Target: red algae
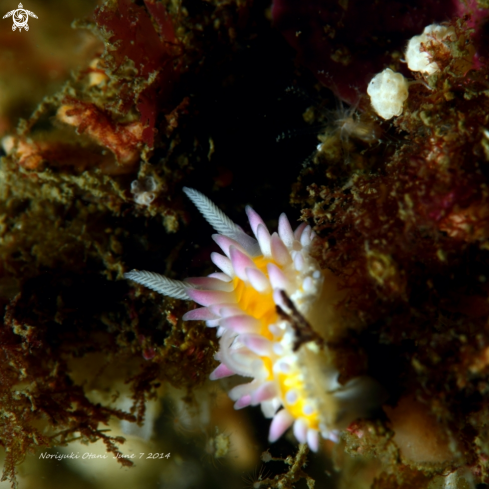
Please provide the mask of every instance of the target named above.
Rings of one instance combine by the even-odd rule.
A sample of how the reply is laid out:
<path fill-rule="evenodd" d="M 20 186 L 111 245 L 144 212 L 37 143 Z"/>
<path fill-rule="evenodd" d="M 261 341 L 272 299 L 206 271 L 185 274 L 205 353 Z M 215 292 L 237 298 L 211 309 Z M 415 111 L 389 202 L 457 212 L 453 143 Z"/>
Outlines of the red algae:
<path fill-rule="evenodd" d="M 153 147 L 157 112 L 170 110 L 173 103 L 172 91 L 183 69 L 181 56 L 183 48 L 181 41 L 176 37 L 173 24 L 165 4 L 146 0 L 145 6 L 137 5 L 130 0 L 118 0 L 96 10 L 95 15 L 96 22 L 106 35 L 107 39 L 114 47 L 106 59 L 114 72 L 118 72 L 129 61 L 133 63 L 138 78 L 145 81 L 148 86 L 131 95 L 131 88 L 123 83 L 121 89 L 121 110 L 126 112 L 134 102 L 141 115 L 141 123 L 145 126 L 141 137 L 149 147 Z M 131 99 L 135 94 L 137 99 Z"/>
<path fill-rule="evenodd" d="M 144 2 L 148 9 L 129 0 L 119 0 L 110 3 L 96 10 L 95 17 L 97 24 L 107 30 L 108 39 L 115 47 L 110 54 L 116 67 L 120 68 L 127 61 L 126 57 L 133 62 L 139 76 L 148 77 L 150 73 L 161 70 L 172 59 L 172 55 L 177 47 L 176 39 L 172 23 L 164 5 L 149 1 Z M 156 30 L 148 11 L 150 15 L 154 15 L 159 29 Z"/>
<path fill-rule="evenodd" d="M 136 100 L 131 100 L 131 87 L 122 85 L 122 101 L 121 110 L 126 111 L 134 102 L 141 115 L 141 123 L 145 126 L 141 137 L 149 147 L 153 147 L 156 119 L 156 115 L 161 111 L 169 111 L 173 103 L 173 89 L 183 69 L 183 45 L 175 35 L 175 30 L 166 5 L 152 1 L 145 1 L 145 7 L 137 5 L 130 0 L 119 0 L 110 5 L 106 5 L 95 11 L 95 18 L 98 25 L 106 34 L 108 40 L 114 47 L 106 59 L 113 71 L 117 72 L 130 61 L 134 65 L 138 78 L 145 81 L 148 86 L 136 92 Z"/>

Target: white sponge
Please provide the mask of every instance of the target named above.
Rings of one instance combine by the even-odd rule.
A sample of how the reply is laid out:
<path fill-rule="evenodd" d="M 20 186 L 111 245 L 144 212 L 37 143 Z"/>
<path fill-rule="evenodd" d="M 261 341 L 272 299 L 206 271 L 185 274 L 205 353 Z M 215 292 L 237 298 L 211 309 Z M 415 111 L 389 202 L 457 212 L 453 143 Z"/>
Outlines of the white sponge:
<path fill-rule="evenodd" d="M 409 40 L 405 55 L 406 61 L 410 70 L 420 72 L 431 75 L 440 70 L 439 66 L 436 62 L 431 60 L 432 58 L 429 52 L 420 49 L 424 44 L 424 49 L 428 46 L 432 45 L 449 53 L 449 47 L 443 41 L 447 40 L 454 41 L 456 40 L 455 28 L 433 24 L 426 27 L 421 35 L 415 36 Z"/>
<path fill-rule="evenodd" d="M 376 75 L 370 82 L 366 91 L 370 97 L 372 106 L 379 116 L 387 120 L 395 116 L 401 115 L 403 108 L 403 104 L 408 97 L 408 82 L 401 73 L 394 72 L 388 68 Z"/>

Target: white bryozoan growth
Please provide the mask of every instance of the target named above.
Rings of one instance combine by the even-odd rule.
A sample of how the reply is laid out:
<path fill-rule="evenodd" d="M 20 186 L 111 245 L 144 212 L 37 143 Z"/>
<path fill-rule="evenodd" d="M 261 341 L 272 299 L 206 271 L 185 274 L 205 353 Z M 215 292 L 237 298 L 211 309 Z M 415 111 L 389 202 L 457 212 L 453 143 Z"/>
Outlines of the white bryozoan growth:
<path fill-rule="evenodd" d="M 298 343 L 296 330 L 289 317 L 298 312 L 316 330 L 327 329 L 334 307 L 331 303 L 331 285 L 322 284 L 327 273 L 320 270 L 316 261 L 309 253 L 315 234 L 305 222 L 294 231 L 284 213 L 279 218 L 278 232 L 270 233 L 260 216 L 249 206 L 245 209 L 255 238 L 249 236 L 208 199 L 195 189 L 183 188 L 186 194 L 218 233 L 211 236 L 225 254 L 211 253 L 211 260 L 221 270 L 206 277 L 189 278 L 184 281 L 173 280 L 152 272 L 132 270 L 124 276 L 169 297 L 194 301 L 203 307 L 190 310 L 183 316 L 183 320 L 204 320 L 208 327 L 216 327 L 221 345 L 216 357 L 220 364 L 210 376 L 214 380 L 237 374 L 253 380 L 233 388 L 229 393 L 237 410 L 250 405 L 260 405 L 265 417 L 273 418 L 268 439 L 275 442 L 291 425 L 297 439 L 316 451 L 319 445 L 319 435 L 335 440 L 340 429 L 363 413 L 376 388 L 372 380 L 364 377 L 353 379 L 342 387 L 337 381 L 338 373 L 331 364 L 326 347 L 320 347 L 321 341 L 306 340 Z M 286 313 L 280 315 L 277 306 Z"/>
<path fill-rule="evenodd" d="M 432 57 L 427 49 L 430 45 L 438 50 L 449 52 L 451 51 L 445 41 L 456 41 L 456 33 L 454 28 L 434 24 L 426 27 L 421 35 L 415 36 L 409 40 L 406 51 L 405 56 L 408 67 L 411 71 L 420 72 L 429 75 L 433 74 L 440 70 L 438 64 L 432 60 Z"/>
<path fill-rule="evenodd" d="M 387 120 L 395 116 L 401 115 L 403 110 L 403 105 L 408 97 L 408 82 L 401 73 L 395 72 L 387 68 L 372 79 L 368 85 L 367 92 L 370 97 L 372 106 L 379 116 Z"/>
<path fill-rule="evenodd" d="M 406 61 L 409 69 L 414 72 L 420 72 L 426 75 L 432 75 L 440 70 L 438 63 L 433 58 L 433 52 L 439 56 L 445 54 L 452 55 L 449 43 L 457 40 L 457 34 L 453 27 L 433 24 L 426 27 L 421 35 L 415 36 L 409 40 L 405 55 Z M 402 114 L 404 103 L 408 97 L 408 87 L 410 83 L 422 83 L 429 89 L 431 87 L 420 81 L 408 82 L 404 76 L 388 68 L 373 77 L 368 86 L 367 91 L 374 109 L 379 116 L 387 120 Z"/>

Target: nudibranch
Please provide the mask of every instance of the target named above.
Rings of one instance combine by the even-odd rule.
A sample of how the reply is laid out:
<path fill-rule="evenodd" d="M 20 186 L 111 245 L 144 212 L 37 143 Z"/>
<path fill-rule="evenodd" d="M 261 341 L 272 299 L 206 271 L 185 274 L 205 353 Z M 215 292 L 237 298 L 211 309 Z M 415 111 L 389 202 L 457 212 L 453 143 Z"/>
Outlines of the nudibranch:
<path fill-rule="evenodd" d="M 212 252 L 211 260 L 221 271 L 205 277 L 188 278 L 184 281 L 174 280 L 152 272 L 134 270 L 125 274 L 126 278 L 133 280 L 164 295 L 183 300 L 191 300 L 203 306 L 189 311 L 183 316 L 183 320 L 204 320 L 208 327 L 217 327 L 217 334 L 220 338 L 220 348 L 215 358 L 221 363 L 210 376 L 214 380 L 235 375 L 252 378 L 251 382 L 236 386 L 228 393 L 238 409 L 259 404 L 266 418 L 272 418 L 269 435 L 270 442 L 276 441 L 291 425 L 298 441 L 317 451 L 320 436 L 337 441 L 338 430 L 362 414 L 372 392 L 372 380 L 367 377 L 355 378 L 342 387 L 338 382 L 338 373 L 333 367 L 323 340 L 332 307 L 325 296 L 332 290 L 324 282 L 328 272 L 322 271 L 310 253 L 315 234 L 309 225 L 302 223 L 294 232 L 285 214 L 279 216 L 278 232 L 270 233 L 260 216 L 248 205 L 246 211 L 255 239 L 249 236 L 204 195 L 194 189 L 184 188 L 186 194 L 217 233 L 212 236 L 225 255 Z"/>

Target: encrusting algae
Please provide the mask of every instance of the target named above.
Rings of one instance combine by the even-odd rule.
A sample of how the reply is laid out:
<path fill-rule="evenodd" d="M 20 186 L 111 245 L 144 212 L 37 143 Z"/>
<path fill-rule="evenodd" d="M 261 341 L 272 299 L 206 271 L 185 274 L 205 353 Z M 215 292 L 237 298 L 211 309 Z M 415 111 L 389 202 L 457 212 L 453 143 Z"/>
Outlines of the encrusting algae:
<path fill-rule="evenodd" d="M 250 487 L 292 488 L 303 478 L 307 487 L 391 489 L 482 488 L 489 483 L 488 385 L 489 365 L 488 303 L 489 175 L 489 98 L 486 23 L 489 13 L 483 2 L 379 2 L 312 0 L 308 4 L 294 0 L 252 1 L 234 0 L 201 2 L 110 0 L 97 7 L 91 19 L 75 22 L 80 43 L 79 70 L 61 87 L 74 63 L 64 52 L 47 98 L 39 91 L 55 61 L 32 64 L 35 85 L 21 105 L 17 87 L 6 84 L 0 102 L 0 131 L 4 153 L 0 166 L 0 300 L 4 319 L 0 334 L 0 443 L 5 449 L 3 478 L 14 487 L 56 487 L 50 463 L 41 453 L 57 455 L 65 483 L 89 476 L 97 488 L 149 485 L 169 487 L 242 487 L 243 472 L 257 472 L 248 480 Z M 28 7 L 40 17 L 28 32 L 0 34 L 0 43 L 15 57 L 34 58 L 33 36 L 43 40 L 47 12 L 34 0 Z M 367 84 L 381 73 L 404 80 L 402 98 L 389 99 L 381 83 L 370 99 Z M 321 144 L 309 136 L 276 142 L 277 135 L 309 127 Z M 106 462 L 68 460 L 77 451 L 111 455 Z M 185 198 L 184 192 L 219 234 L 213 236 L 224 256 L 209 245 L 209 227 Z M 398 104 L 387 119 L 377 110 L 376 97 Z M 164 454 L 157 460 L 129 458 L 135 452 Z M 308 108 L 294 93 L 314 94 Z M 127 281 L 125 277 L 162 292 L 164 296 Z M 298 53 L 295 61 L 281 33 Z M 15 79 L 23 80 L 22 68 L 15 65 Z M 391 19 L 379 23 L 379 8 Z M 58 13 L 51 18 L 56 26 L 64 16 Z M 35 486 L 22 470 L 35 474 Z M 174 277 L 197 277 L 181 282 Z"/>

